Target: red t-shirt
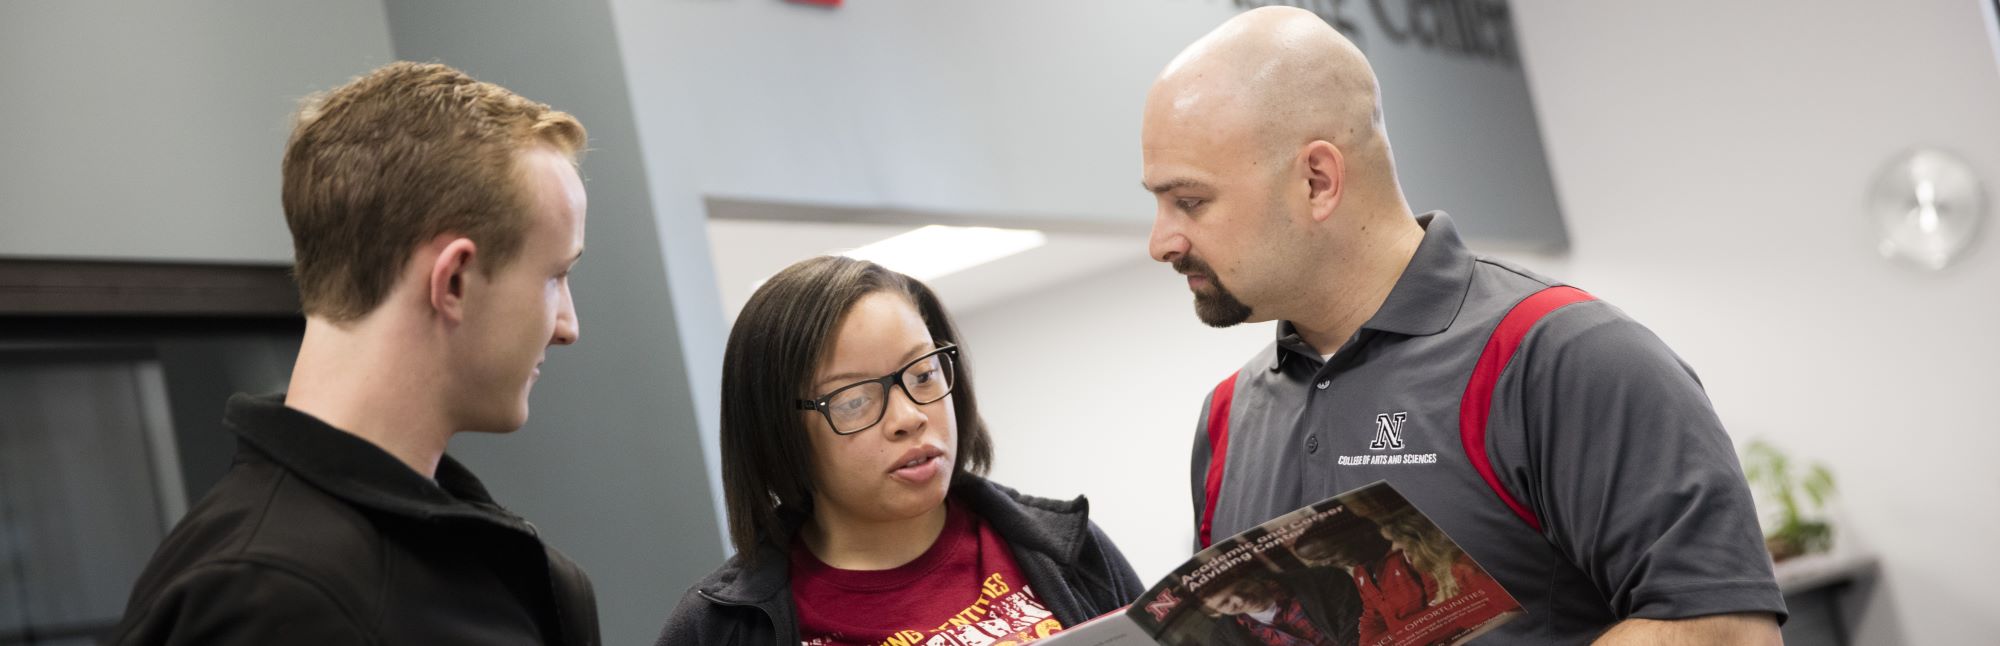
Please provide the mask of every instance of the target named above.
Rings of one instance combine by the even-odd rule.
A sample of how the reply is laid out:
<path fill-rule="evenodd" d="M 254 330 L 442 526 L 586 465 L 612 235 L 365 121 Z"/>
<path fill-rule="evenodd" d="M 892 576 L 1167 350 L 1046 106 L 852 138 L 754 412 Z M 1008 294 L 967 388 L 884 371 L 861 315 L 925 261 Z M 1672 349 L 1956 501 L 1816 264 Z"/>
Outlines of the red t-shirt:
<path fill-rule="evenodd" d="M 936 542 L 920 557 L 895 569 L 880 571 L 843 570 L 824 564 L 799 541 L 794 541 L 790 556 L 791 585 L 803 646 L 960 646 L 972 644 L 996 646 L 1028 644 L 1060 631 L 1063 627 L 1033 594 L 1004 541 L 979 517 L 948 502 L 946 523 Z"/>

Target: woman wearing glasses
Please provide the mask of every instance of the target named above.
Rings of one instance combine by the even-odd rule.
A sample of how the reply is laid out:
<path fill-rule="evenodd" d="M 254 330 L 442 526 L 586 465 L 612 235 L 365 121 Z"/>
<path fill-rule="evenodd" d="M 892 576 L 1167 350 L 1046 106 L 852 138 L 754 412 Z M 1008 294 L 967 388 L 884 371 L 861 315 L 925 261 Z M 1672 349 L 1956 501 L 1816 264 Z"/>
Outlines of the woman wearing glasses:
<path fill-rule="evenodd" d="M 762 284 L 739 315 L 725 350 L 721 428 L 724 489 L 735 556 L 684 595 L 660 637 L 660 645 L 1025 644 L 1130 603 L 1143 589 L 1124 557 L 1086 517 L 1084 502 L 1030 498 L 981 478 L 991 460 L 991 442 L 979 414 L 956 330 L 934 294 L 922 283 L 865 261 L 822 256 L 795 264 Z"/>

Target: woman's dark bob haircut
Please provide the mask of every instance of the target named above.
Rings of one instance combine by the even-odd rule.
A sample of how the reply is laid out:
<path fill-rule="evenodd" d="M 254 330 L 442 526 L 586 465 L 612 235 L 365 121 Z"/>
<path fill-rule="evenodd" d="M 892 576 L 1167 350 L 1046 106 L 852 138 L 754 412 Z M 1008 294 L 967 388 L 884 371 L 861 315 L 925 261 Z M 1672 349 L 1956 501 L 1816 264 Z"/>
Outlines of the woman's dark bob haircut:
<path fill-rule="evenodd" d="M 864 297 L 881 291 L 903 295 L 913 304 L 937 345 L 960 343 L 958 332 L 932 290 L 919 281 L 869 262 L 838 256 L 824 256 L 798 262 L 766 281 L 747 301 L 731 331 L 724 356 L 720 419 L 722 475 L 731 541 L 738 552 L 753 556 L 760 546 L 785 547 L 791 529 L 780 517 L 779 508 L 798 511 L 810 510 L 813 491 L 809 412 L 797 410 L 794 402 L 823 395 L 809 392 L 816 370 L 828 353 L 844 315 Z M 989 435 L 977 409 L 969 362 L 961 351 L 951 397 L 954 404 L 958 448 L 952 475 L 954 485 L 970 474 L 984 475 L 993 457 Z"/>

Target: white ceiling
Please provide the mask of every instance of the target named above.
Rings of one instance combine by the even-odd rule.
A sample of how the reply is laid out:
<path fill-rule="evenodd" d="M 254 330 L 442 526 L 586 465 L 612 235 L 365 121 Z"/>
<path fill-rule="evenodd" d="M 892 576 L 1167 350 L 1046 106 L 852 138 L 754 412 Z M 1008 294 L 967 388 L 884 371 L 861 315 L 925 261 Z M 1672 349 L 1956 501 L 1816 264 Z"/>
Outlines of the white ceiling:
<path fill-rule="evenodd" d="M 1046 231 L 1046 245 L 929 281 L 947 308 L 957 316 L 1098 272 L 1117 264 L 1146 261 L 1144 233 L 1089 233 Z M 838 253 L 913 230 L 922 224 L 835 223 L 733 219 L 710 219 L 709 236 L 724 311 L 731 322 L 753 291 L 753 286 L 795 262 L 818 255 Z"/>

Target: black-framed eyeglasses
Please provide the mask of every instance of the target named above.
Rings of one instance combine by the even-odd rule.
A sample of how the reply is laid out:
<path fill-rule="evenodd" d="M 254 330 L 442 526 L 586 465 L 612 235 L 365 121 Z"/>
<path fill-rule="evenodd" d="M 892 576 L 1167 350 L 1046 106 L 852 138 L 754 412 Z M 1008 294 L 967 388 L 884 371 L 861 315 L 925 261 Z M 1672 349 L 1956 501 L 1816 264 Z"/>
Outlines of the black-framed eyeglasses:
<path fill-rule="evenodd" d="M 849 435 L 863 431 L 879 423 L 886 413 L 891 385 L 901 388 L 914 404 L 922 405 L 935 402 L 950 394 L 955 384 L 955 366 L 958 349 L 955 345 L 948 344 L 915 359 L 897 371 L 881 377 L 845 385 L 816 400 L 796 400 L 795 405 L 800 410 L 813 410 L 822 414 L 836 434 Z"/>

